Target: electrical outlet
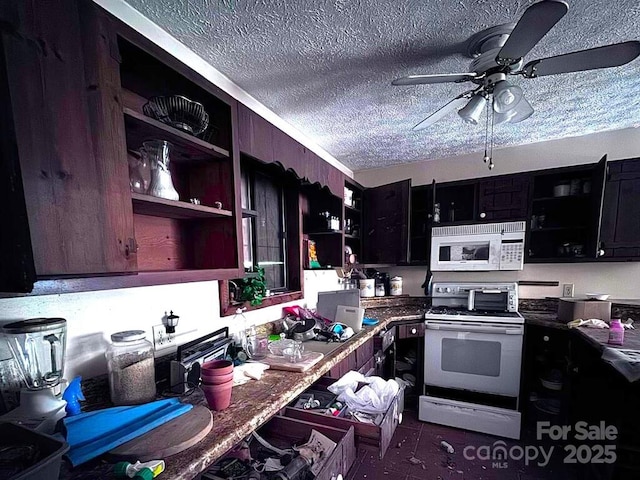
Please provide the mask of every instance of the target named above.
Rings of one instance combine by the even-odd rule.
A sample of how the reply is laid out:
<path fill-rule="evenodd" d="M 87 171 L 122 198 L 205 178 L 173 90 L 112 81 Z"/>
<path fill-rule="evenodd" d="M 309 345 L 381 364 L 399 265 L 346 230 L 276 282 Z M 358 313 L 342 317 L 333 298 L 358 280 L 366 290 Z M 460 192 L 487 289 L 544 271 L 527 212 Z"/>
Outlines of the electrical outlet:
<path fill-rule="evenodd" d="M 563 297 L 573 297 L 574 295 L 574 284 L 563 284 Z"/>
<path fill-rule="evenodd" d="M 177 345 L 179 338 L 192 333 L 197 330 L 193 329 L 186 331 L 179 330 L 172 334 L 166 333 L 166 328 L 164 324 L 161 324 L 152 326 L 153 336 L 154 349 L 159 350 L 173 346 Z"/>

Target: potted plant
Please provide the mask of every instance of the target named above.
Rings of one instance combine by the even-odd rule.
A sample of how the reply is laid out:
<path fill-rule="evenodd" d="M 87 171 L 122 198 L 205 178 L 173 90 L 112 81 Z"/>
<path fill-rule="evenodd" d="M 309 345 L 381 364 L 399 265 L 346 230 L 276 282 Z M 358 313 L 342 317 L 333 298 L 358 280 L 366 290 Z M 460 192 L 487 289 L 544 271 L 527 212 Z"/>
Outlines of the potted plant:
<path fill-rule="evenodd" d="M 266 294 L 267 288 L 266 279 L 264 273 L 264 268 L 256 267 L 253 273 L 246 276 L 238 282 L 239 294 L 237 300 L 244 302 L 244 301 L 248 301 L 251 306 L 256 306 L 261 304 Z"/>

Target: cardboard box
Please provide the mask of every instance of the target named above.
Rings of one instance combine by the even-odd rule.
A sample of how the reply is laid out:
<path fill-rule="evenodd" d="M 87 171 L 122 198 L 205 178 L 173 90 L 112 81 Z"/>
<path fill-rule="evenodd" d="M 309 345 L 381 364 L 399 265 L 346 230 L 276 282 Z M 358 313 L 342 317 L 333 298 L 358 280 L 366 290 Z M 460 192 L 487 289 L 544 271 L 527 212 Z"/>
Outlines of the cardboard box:
<path fill-rule="evenodd" d="M 589 319 L 593 318 L 605 321 L 609 321 L 611 317 L 611 301 L 565 299 L 561 298 L 559 301 L 558 316 L 558 320 L 564 322 L 569 322 L 576 319 Z"/>

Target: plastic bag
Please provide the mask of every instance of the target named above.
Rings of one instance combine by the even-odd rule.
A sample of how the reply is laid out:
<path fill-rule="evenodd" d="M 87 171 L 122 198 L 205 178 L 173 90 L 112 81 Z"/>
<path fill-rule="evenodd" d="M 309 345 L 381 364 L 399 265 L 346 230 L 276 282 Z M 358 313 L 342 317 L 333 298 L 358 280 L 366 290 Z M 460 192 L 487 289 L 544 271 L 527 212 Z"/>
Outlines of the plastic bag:
<path fill-rule="evenodd" d="M 399 384 L 394 380 L 385 380 L 379 377 L 367 377 L 355 371 L 348 372 L 336 382 L 328 387 L 328 390 L 338 396 L 338 400 L 344 402 L 348 408 L 354 411 L 376 414 L 384 413 L 389 408 L 400 389 Z M 367 385 L 357 390 L 358 383 L 366 383 Z"/>

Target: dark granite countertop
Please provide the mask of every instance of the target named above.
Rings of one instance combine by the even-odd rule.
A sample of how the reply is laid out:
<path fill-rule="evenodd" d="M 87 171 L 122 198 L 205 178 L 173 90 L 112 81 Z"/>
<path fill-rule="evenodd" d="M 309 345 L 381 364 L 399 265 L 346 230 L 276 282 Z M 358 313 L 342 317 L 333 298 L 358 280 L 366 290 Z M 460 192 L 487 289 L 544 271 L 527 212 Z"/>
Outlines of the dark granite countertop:
<path fill-rule="evenodd" d="M 232 401 L 230 407 L 223 411 L 214 413 L 213 427 L 210 433 L 201 441 L 189 449 L 165 459 L 166 469 L 162 477 L 173 480 L 188 480 L 194 478 L 211 465 L 226 452 L 302 393 L 323 375 L 368 340 L 391 324 L 420 320 L 425 309 L 418 305 L 408 305 L 367 309 L 367 316 L 378 319 L 379 323 L 372 327 L 366 327 L 351 339 L 338 347 L 305 373 L 295 373 L 268 369 L 259 381 L 251 381 L 233 388 Z M 70 480 L 103 478 L 108 479 L 113 478 L 112 465 L 98 459 L 71 470 L 65 463 L 62 468 L 60 478 Z M 182 399 L 185 403 L 200 404 L 207 404 L 201 391 L 197 391 L 191 395 Z"/>

